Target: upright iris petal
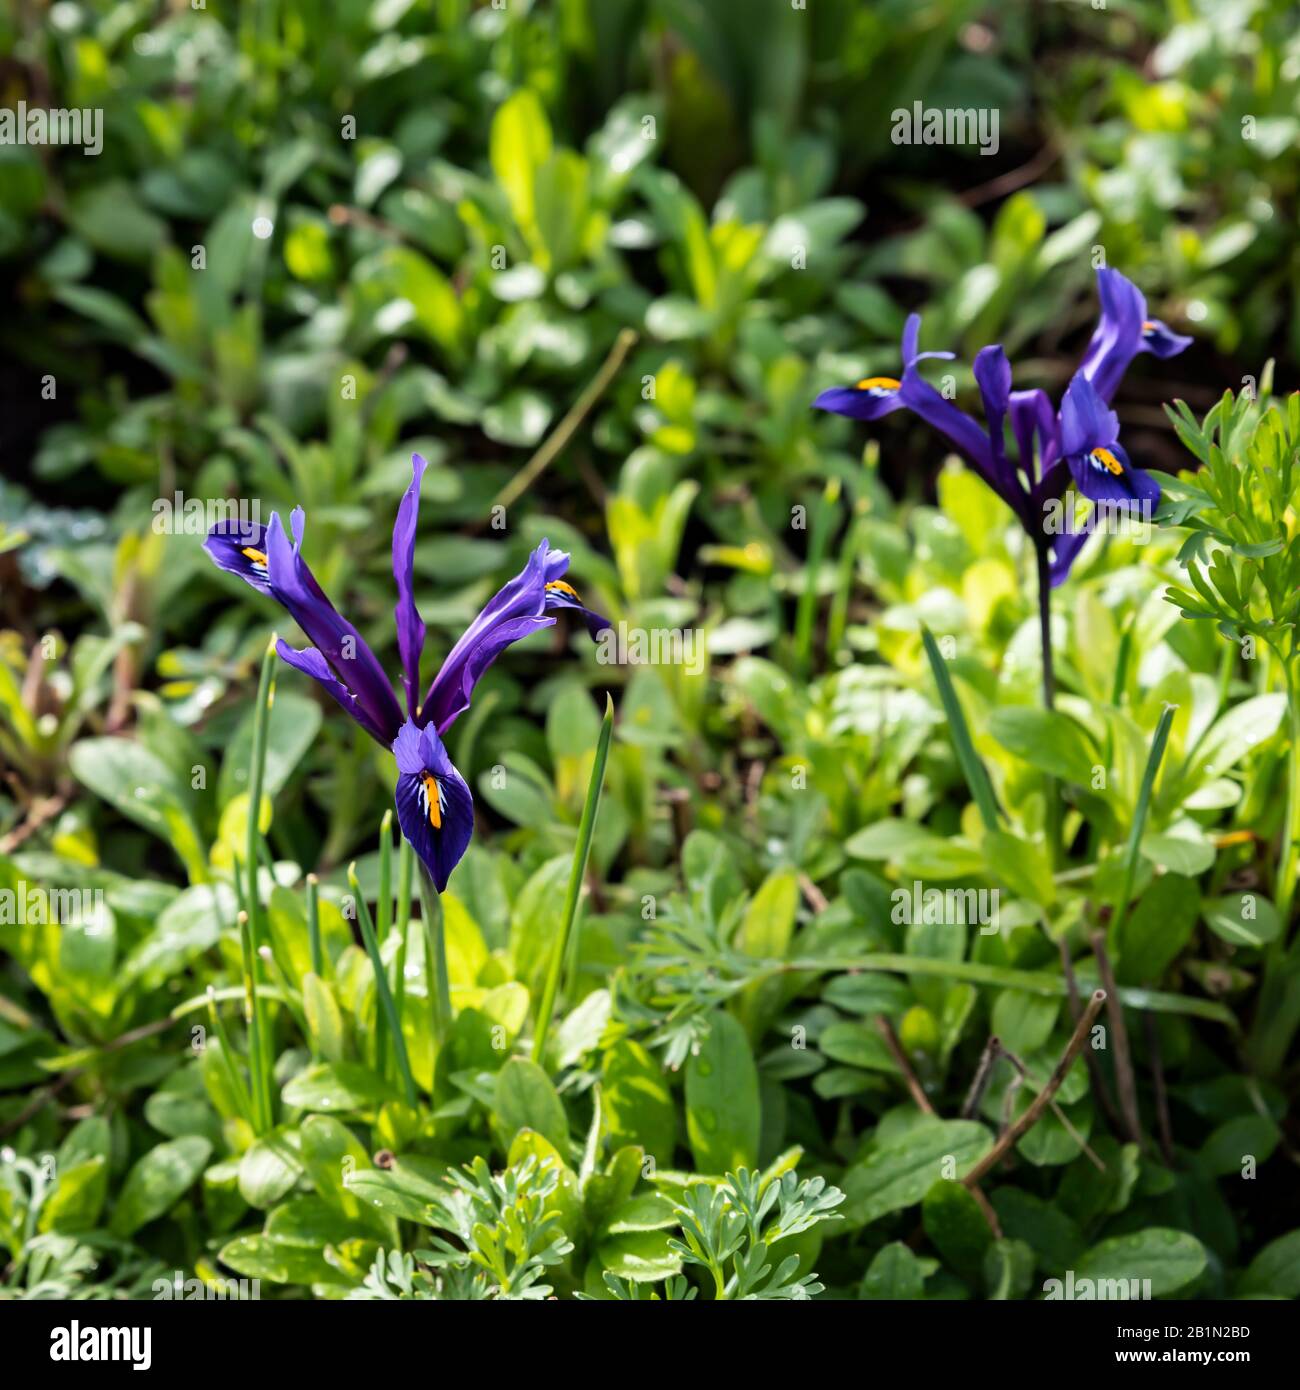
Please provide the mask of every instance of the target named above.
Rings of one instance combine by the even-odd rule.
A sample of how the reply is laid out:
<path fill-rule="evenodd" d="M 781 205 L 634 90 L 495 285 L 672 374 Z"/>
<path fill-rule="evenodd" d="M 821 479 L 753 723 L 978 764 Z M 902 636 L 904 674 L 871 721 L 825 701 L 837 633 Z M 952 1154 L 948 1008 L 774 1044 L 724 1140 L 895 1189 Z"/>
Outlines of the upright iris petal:
<path fill-rule="evenodd" d="M 420 724 L 431 724 L 442 734 L 469 705 L 476 682 L 505 647 L 541 628 L 553 625 L 556 619 L 546 616 L 546 591 L 549 544 L 544 540 L 530 555 L 524 570 L 496 593 L 451 650 L 425 696 L 418 716 Z"/>
<path fill-rule="evenodd" d="M 1134 284 L 1117 271 L 1101 267 L 1097 272 L 1098 293 L 1101 304 L 1101 315 L 1078 372 L 1092 383 L 1103 402 L 1109 402 L 1129 365 L 1140 349 L 1143 323 L 1146 317 L 1144 297 Z"/>
<path fill-rule="evenodd" d="M 277 516 L 273 514 L 266 536 L 270 592 L 289 612 L 322 657 L 333 676 L 355 699 L 357 709 L 363 717 L 363 727 L 387 747 L 402 722 L 400 709 L 386 675 L 374 654 L 355 627 L 338 613 L 319 586 L 300 555 L 301 511 L 295 508 L 293 522 L 298 543 L 291 547 Z"/>
<path fill-rule="evenodd" d="M 430 727 L 421 728 L 409 719 L 400 729 L 392 745 L 399 772 L 394 794 L 401 830 L 427 868 L 438 892 L 443 892 L 453 869 L 464 855 L 472 836 L 474 812 L 471 791 L 453 764 L 438 734 Z"/>
<path fill-rule="evenodd" d="M 428 464 L 419 453 L 412 456 L 413 478 L 399 506 L 394 526 L 392 544 L 392 562 L 398 597 L 395 613 L 399 653 L 403 667 L 403 678 L 408 714 L 413 719 L 419 709 L 420 682 L 419 667 L 426 631 L 415 604 L 413 593 L 414 550 L 417 531 L 421 480 Z"/>
<path fill-rule="evenodd" d="M 1013 434 L 1016 440 L 1021 471 L 1031 482 L 1045 473 L 1059 456 L 1057 417 L 1047 393 L 1038 388 L 1010 392 L 1009 407 Z M 1037 442 L 1037 469 L 1035 469 L 1035 442 Z"/>

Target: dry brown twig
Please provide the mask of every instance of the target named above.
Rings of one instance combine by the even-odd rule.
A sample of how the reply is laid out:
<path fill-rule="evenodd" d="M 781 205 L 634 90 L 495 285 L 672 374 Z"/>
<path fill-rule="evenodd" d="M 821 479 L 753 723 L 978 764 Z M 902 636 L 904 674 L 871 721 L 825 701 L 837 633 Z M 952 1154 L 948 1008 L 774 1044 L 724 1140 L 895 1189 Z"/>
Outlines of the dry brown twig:
<path fill-rule="evenodd" d="M 998 1164 L 1026 1132 L 1035 1124 L 1054 1097 L 1084 1045 L 1090 1030 L 1107 997 L 1106 991 L 1099 989 L 1092 996 L 1087 1007 L 1078 1022 L 1063 1055 L 1046 1084 L 1018 1119 L 1008 1126 L 988 1154 L 973 1167 L 962 1180 L 969 1187 L 973 1187 Z"/>
<path fill-rule="evenodd" d="M 937 1114 L 903 1049 L 890 1020 L 883 1013 L 875 1017 L 875 1023 L 896 1063 L 899 1067 L 912 1098 L 923 1113 L 933 1116 Z M 972 1193 L 995 1239 L 1001 1239 L 1003 1234 L 995 1211 L 982 1190 L 973 1187 Z"/>

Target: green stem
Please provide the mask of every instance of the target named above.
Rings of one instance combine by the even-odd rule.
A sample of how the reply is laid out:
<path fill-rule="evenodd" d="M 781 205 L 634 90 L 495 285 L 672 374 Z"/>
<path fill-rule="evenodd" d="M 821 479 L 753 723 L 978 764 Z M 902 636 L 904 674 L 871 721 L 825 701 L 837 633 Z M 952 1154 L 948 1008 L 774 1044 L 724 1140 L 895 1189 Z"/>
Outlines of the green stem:
<path fill-rule="evenodd" d="M 244 881 L 247 936 L 245 968 L 251 986 L 262 982 L 258 873 L 261 850 L 260 811 L 263 787 L 270 708 L 274 698 L 274 665 L 276 658 L 276 637 L 273 633 L 263 658 L 254 715 L 253 740 L 249 776 L 249 797 Z M 252 1013 L 250 1036 L 257 1040 L 253 1050 L 253 1067 L 261 1073 L 259 1088 L 262 1105 L 259 1113 L 265 1130 L 273 1124 L 273 1080 L 272 1041 L 260 994 L 250 987 L 249 998 Z"/>
<path fill-rule="evenodd" d="M 1109 929 L 1108 937 L 1110 950 L 1118 950 L 1121 932 L 1133 893 L 1141 840 L 1144 831 L 1156 776 L 1163 757 L 1176 707 L 1166 706 L 1161 715 L 1154 734 L 1139 793 L 1126 849 L 1125 868 L 1120 896 Z"/>
<path fill-rule="evenodd" d="M 410 916 L 413 862 L 413 850 L 403 835 L 400 839 L 398 871 L 398 892 L 394 918 L 398 939 L 397 953 L 394 964 L 394 996 L 399 1018 L 405 1018 L 406 970 Z"/>
<path fill-rule="evenodd" d="M 386 1019 L 392 1035 L 393 1047 L 407 1103 L 412 1107 L 416 1106 L 417 1095 L 400 1023 L 382 959 L 371 916 L 352 864 L 348 870 L 348 881 L 357 903 L 358 918 L 365 947 L 371 961 L 374 984 L 380 1006 L 379 1013 Z"/>
<path fill-rule="evenodd" d="M 223 1064 L 240 1115 L 256 1133 L 257 1121 L 247 1087 L 235 1063 L 236 1055 L 216 1005 L 216 991 L 210 986 L 207 992 L 207 1003 L 211 1024 L 220 1045 Z"/>
<path fill-rule="evenodd" d="M 321 940 L 318 895 L 319 881 L 315 873 L 306 875 L 306 906 L 311 968 L 313 973 L 323 980 L 323 953 Z"/>
<path fill-rule="evenodd" d="M 560 930 L 554 942 L 537 1018 L 532 1057 L 538 1063 L 543 1056 L 561 973 L 568 953 L 570 935 L 573 929 L 581 887 L 590 851 L 612 733 L 614 713 L 612 699 L 607 695 L 606 709 L 598 739 L 594 762 L 579 826 Z"/>
<path fill-rule="evenodd" d="M 419 877 L 425 924 L 426 977 L 434 1041 L 440 1049 L 445 1042 L 452 1024 L 452 1011 L 443 919 L 438 893 L 423 864 Z"/>
<path fill-rule="evenodd" d="M 1283 663 L 1288 704 L 1290 743 L 1287 764 L 1287 800 L 1275 898 L 1283 928 L 1278 944 L 1278 955 L 1284 954 L 1289 934 L 1291 914 L 1297 875 L 1297 860 L 1300 855 L 1300 700 L 1295 685 L 1295 679 L 1289 663 Z"/>
<path fill-rule="evenodd" d="M 269 1089 L 264 1065 L 265 1053 L 262 1043 L 262 1011 L 255 973 L 258 959 L 252 945 L 250 923 L 247 911 L 241 911 L 238 916 L 243 974 L 244 1013 L 249 1045 L 249 1064 L 253 1112 L 255 1116 L 254 1131 L 261 1135 L 271 1129 Z"/>
<path fill-rule="evenodd" d="M 391 921 L 391 868 L 392 838 L 391 834 L 392 812 L 388 809 L 382 818 L 379 845 L 379 879 L 375 923 L 376 937 L 381 952 L 388 938 Z M 380 1074 L 386 1077 L 389 1071 L 389 1049 L 382 1019 L 377 1019 L 375 1037 L 376 1067 Z"/>
<path fill-rule="evenodd" d="M 799 671 L 806 675 L 811 669 L 813 629 L 818 595 L 817 588 L 840 493 L 839 478 L 830 478 L 813 509 L 808 551 L 804 569 L 804 581 L 797 605 L 795 632 L 796 661 Z"/>
<path fill-rule="evenodd" d="M 1037 575 L 1042 671 L 1042 692 L 1044 708 L 1054 710 L 1055 684 L 1051 629 L 1050 574 L 1050 561 L 1046 544 L 1040 542 L 1036 547 Z M 1045 807 L 1045 832 L 1050 862 L 1054 870 L 1059 866 L 1061 855 L 1061 803 L 1058 784 L 1055 778 L 1048 775 L 1044 783 Z"/>

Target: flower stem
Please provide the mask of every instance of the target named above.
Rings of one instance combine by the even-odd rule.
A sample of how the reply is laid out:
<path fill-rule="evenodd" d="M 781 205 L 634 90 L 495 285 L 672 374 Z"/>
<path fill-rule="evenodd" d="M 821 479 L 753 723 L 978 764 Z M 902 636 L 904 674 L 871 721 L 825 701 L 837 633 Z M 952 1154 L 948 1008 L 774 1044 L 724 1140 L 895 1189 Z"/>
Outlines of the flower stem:
<path fill-rule="evenodd" d="M 348 868 L 348 881 L 356 902 L 359 923 L 365 948 L 371 963 L 378 1004 L 376 1026 L 377 1033 L 379 1017 L 386 1019 L 407 1105 L 414 1107 L 418 1099 L 400 1022 L 390 988 L 373 922 L 356 874 L 355 863 Z"/>
<path fill-rule="evenodd" d="M 1288 948 L 1298 866 L 1300 803 L 1300 695 L 1290 661 L 1280 662 L 1285 676 L 1288 705 L 1290 744 L 1286 766 L 1287 796 L 1274 897 L 1282 925 L 1279 937 L 1265 948 L 1263 979 L 1246 1053 L 1254 1073 L 1268 1078 L 1279 1073 L 1291 1051 L 1293 1038 L 1300 1023 L 1300 962 Z"/>
<path fill-rule="evenodd" d="M 324 971 L 323 953 L 320 930 L 319 901 L 319 880 L 317 874 L 311 873 L 306 876 L 306 908 L 311 969 L 314 974 L 323 979 Z"/>
<path fill-rule="evenodd" d="M 269 1027 L 256 986 L 262 978 L 260 950 L 262 944 L 259 917 L 258 867 L 261 856 L 260 813 L 270 710 L 274 697 L 274 663 L 276 659 L 276 638 L 273 633 L 266 649 L 261 668 L 254 718 L 252 753 L 250 763 L 244 886 L 247 936 L 243 946 L 248 989 L 251 1064 L 261 1073 L 258 1089 L 260 1132 L 268 1131 L 273 1123 L 273 1096 L 274 1092 L 272 1042 Z"/>
<path fill-rule="evenodd" d="M 1055 685 L 1051 628 L 1051 602 L 1050 563 L 1046 543 L 1038 543 L 1036 548 L 1042 675 L 1042 692 L 1044 708 L 1050 711 L 1054 709 Z M 1044 783 L 1045 807 L 1045 830 L 1049 857 L 1053 869 L 1059 867 L 1061 831 L 1061 805 L 1058 785 L 1055 778 L 1048 775 Z"/>
<path fill-rule="evenodd" d="M 579 826 L 560 930 L 555 939 L 536 1022 L 532 1059 L 539 1064 L 543 1055 L 561 974 L 568 950 L 595 825 L 611 737 L 614 713 L 612 699 L 607 695 L 606 710 L 598 738 L 594 762 Z"/>
<path fill-rule="evenodd" d="M 440 1048 L 445 1041 L 452 1025 L 452 1011 L 443 919 L 438 893 L 429 875 L 422 865 L 419 877 L 425 923 L 426 979 L 432 1018 L 433 1038 Z"/>
<path fill-rule="evenodd" d="M 398 946 L 394 966 L 394 997 L 399 1017 L 404 1019 L 406 983 L 405 976 L 412 887 L 413 851 L 405 836 L 399 838 L 398 886 L 394 920 L 398 938 Z"/>
<path fill-rule="evenodd" d="M 1297 859 L 1300 854 L 1300 748 L 1300 694 L 1296 690 L 1294 674 L 1289 663 L 1283 662 L 1288 704 L 1290 743 L 1287 765 L 1287 799 L 1275 897 L 1275 901 L 1283 925 L 1280 940 L 1283 951 L 1288 938 L 1297 876 Z"/>

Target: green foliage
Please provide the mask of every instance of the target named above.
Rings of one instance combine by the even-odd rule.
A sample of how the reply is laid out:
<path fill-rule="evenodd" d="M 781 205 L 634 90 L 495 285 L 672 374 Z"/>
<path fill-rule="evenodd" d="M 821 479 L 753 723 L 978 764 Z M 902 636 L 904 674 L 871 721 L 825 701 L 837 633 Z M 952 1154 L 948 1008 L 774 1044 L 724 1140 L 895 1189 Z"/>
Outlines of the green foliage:
<path fill-rule="evenodd" d="M 337 1299 L 1039 1299 L 1063 1278 L 1150 1280 L 1154 1297 L 1298 1296 L 1300 1253 L 1283 1204 L 1254 1195 L 1291 1182 L 1300 955 L 1293 918 L 1300 855 L 1299 398 L 1272 391 L 1300 358 L 1294 302 L 1297 67 L 1288 5 L 988 6 L 659 0 L 343 5 L 150 10 L 83 0 L 35 28 L 0 20 L 12 91 L 105 111 L 104 152 L 0 145 L 0 256 L 13 301 L 0 332 L 13 425 L 0 500 L 0 1298 L 148 1297 L 156 1279 L 260 1280 L 261 1297 Z M 574 584 L 626 633 L 672 633 L 692 644 L 666 660 L 620 659 L 560 624 L 496 661 L 447 741 L 476 798 L 476 838 L 441 899 L 413 892 L 410 856 L 392 857 L 392 763 L 269 653 L 266 600 L 211 568 L 199 547 L 210 504 L 307 511 L 312 570 L 393 671 L 387 527 L 417 448 L 429 459 L 414 581 L 432 652 L 440 655 L 543 536 L 571 553 Z M 1042 709 L 1033 563 L 1017 521 L 969 470 L 918 449 L 902 413 L 869 433 L 808 408 L 821 387 L 894 371 L 906 309 L 925 311 L 925 346 L 1006 344 L 1022 387 L 1059 384 L 1073 367 L 1096 250 L 1143 285 L 1151 310 L 1200 341 L 1174 365 L 1143 358 L 1116 403 L 1136 460 L 1163 466 L 1159 527 L 1090 541 L 1052 611 L 1059 701 Z M 891 114 L 924 90 L 927 103 L 999 110 L 1000 153 L 894 145 Z M 1128 1046 L 1114 1031 L 1055 1079 L 1081 1001 L 1112 976 Z M 1041 1116 L 977 1184 L 969 1175 L 1046 1089 Z"/>

